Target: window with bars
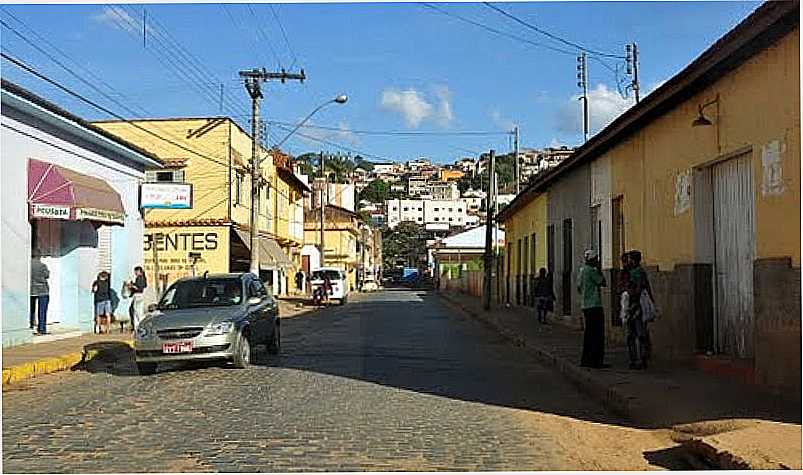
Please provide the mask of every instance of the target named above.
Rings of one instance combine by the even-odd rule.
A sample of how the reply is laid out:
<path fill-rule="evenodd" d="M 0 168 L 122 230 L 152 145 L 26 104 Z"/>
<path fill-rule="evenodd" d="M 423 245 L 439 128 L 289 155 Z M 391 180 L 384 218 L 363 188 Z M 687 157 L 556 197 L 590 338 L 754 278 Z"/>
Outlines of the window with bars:
<path fill-rule="evenodd" d="M 182 169 L 169 169 L 167 170 L 146 170 L 146 181 L 149 182 L 185 183 L 185 171 Z"/>

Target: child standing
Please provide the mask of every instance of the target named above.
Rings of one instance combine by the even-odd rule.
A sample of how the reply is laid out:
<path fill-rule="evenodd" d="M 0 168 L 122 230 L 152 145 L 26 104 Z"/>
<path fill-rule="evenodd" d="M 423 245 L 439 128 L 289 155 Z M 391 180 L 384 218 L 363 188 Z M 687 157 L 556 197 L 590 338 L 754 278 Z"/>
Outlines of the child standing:
<path fill-rule="evenodd" d="M 102 333 L 104 321 L 106 326 L 106 333 L 110 333 L 111 316 L 112 312 L 110 280 L 110 273 L 103 271 L 98 274 L 97 280 L 92 285 L 92 292 L 94 293 L 95 311 L 95 324 L 94 329 L 95 333 Z"/>

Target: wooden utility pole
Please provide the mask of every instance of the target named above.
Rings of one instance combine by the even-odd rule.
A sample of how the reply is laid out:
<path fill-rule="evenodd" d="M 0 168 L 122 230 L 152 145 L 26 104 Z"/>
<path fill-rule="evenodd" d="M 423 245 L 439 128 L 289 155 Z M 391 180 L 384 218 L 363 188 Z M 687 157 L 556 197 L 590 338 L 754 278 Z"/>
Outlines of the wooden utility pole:
<path fill-rule="evenodd" d="M 259 157 L 260 141 L 259 135 L 260 129 L 260 101 L 263 97 L 261 89 L 261 82 L 269 80 L 279 80 L 284 83 L 288 80 L 298 80 L 302 82 L 306 79 L 303 68 L 299 74 L 287 73 L 282 69 L 279 73 L 268 72 L 263 68 L 241 71 L 239 73 L 240 77 L 244 78 L 246 88 L 252 101 L 252 148 L 251 171 L 251 208 L 250 231 L 250 271 L 259 277 L 259 256 L 258 233 L 259 203 L 262 176 L 261 175 L 261 161 Z"/>
<path fill-rule="evenodd" d="M 491 293 L 492 287 L 491 283 L 492 275 L 492 268 L 494 257 L 492 244 L 493 238 L 494 204 L 495 200 L 494 196 L 495 180 L 495 154 L 494 150 L 490 150 L 489 162 L 488 185 L 488 191 L 486 205 L 487 218 L 486 223 L 486 237 L 484 259 L 483 307 L 486 311 L 490 310 L 491 302 Z"/>

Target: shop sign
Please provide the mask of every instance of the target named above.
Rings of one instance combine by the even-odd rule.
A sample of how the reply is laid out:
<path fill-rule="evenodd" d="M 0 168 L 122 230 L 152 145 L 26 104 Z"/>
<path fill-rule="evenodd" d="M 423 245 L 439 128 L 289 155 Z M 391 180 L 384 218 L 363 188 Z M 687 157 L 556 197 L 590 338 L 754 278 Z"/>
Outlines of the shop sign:
<path fill-rule="evenodd" d="M 33 204 L 32 217 L 37 218 L 60 219 L 68 220 L 70 217 L 70 207 L 66 206 L 36 204 Z"/>
<path fill-rule="evenodd" d="M 147 209 L 192 209 L 192 185 L 181 183 L 143 183 L 141 186 L 141 207 Z"/>
<path fill-rule="evenodd" d="M 76 220 L 86 220 L 116 223 L 123 224 L 125 220 L 125 214 L 114 211 L 91 208 L 76 208 Z"/>

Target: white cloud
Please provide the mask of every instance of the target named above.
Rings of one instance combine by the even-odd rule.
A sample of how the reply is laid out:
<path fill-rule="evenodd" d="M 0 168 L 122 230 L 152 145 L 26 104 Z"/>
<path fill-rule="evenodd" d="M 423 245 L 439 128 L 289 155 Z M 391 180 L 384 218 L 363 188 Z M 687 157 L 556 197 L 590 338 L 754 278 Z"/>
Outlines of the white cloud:
<path fill-rule="evenodd" d="M 608 125 L 620 115 L 635 104 L 635 100 L 632 90 L 627 98 L 623 98 L 616 90 L 610 89 L 604 84 L 597 84 L 597 87 L 588 92 L 589 104 L 589 121 L 590 135 L 594 135 Z M 582 134 L 582 102 L 578 99 L 582 96 L 578 94 L 568 99 L 559 109 L 557 115 L 557 127 L 560 132 L 572 134 Z M 659 81 L 652 84 L 644 90 L 641 95 L 642 99 L 662 85 L 667 81 Z"/>
<path fill-rule="evenodd" d="M 433 107 L 430 103 L 425 100 L 419 92 L 413 89 L 402 91 L 390 88 L 383 91 L 381 99 L 381 107 L 391 111 L 400 113 L 403 117 L 408 127 L 417 128 L 421 122 L 431 116 Z"/>
<path fill-rule="evenodd" d="M 394 88 L 388 88 L 383 91 L 380 100 L 380 108 L 400 114 L 409 128 L 417 128 L 423 121 L 433 120 L 443 127 L 449 126 L 454 119 L 451 100 L 451 93 L 447 86 L 435 86 L 434 91 L 434 99 L 425 97 L 424 94 L 413 88 L 402 90 Z"/>
<path fill-rule="evenodd" d="M 588 93 L 589 121 L 590 134 L 592 135 L 598 132 L 635 103 L 633 96 L 626 99 L 621 96 L 617 91 L 609 89 L 605 84 L 599 84 Z M 560 108 L 557 115 L 557 127 L 560 132 L 569 133 L 582 133 L 583 104 L 580 99 L 581 95 L 577 94 L 568 99 Z"/>
<path fill-rule="evenodd" d="M 553 148 L 558 148 L 564 145 L 558 138 L 555 137 L 554 136 L 548 145 L 548 147 Z"/>
<path fill-rule="evenodd" d="M 435 89 L 435 94 L 438 98 L 440 102 L 438 108 L 437 119 L 441 126 L 446 127 L 451 123 L 454 117 L 451 106 L 451 93 L 447 86 L 440 86 Z"/>
<path fill-rule="evenodd" d="M 499 109 L 493 108 L 490 114 L 492 120 L 497 126 L 506 131 L 514 130 L 515 124 L 512 120 L 508 118 L 503 116 Z"/>
<path fill-rule="evenodd" d="M 110 5 L 103 7 L 102 11 L 91 16 L 92 20 L 108 26 L 125 30 L 141 33 L 142 29 L 142 23 L 141 19 L 133 18 L 124 8 Z M 147 32 L 151 33 L 153 30 L 147 23 L 145 26 Z"/>
<path fill-rule="evenodd" d="M 339 130 L 330 130 L 311 127 L 303 127 L 300 131 L 303 135 L 298 134 L 298 140 L 303 142 L 310 146 L 320 146 L 322 141 L 329 141 L 345 145 L 347 144 L 354 146 L 360 144 L 360 140 L 358 136 L 351 131 L 348 123 L 344 121 L 340 121 L 336 127 Z M 314 126 L 313 121 L 308 121 L 307 126 Z"/>

